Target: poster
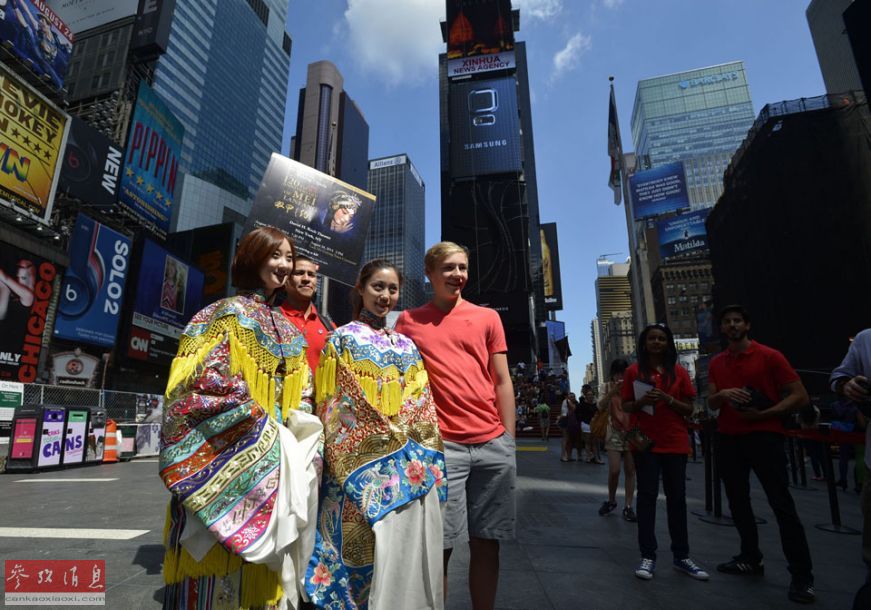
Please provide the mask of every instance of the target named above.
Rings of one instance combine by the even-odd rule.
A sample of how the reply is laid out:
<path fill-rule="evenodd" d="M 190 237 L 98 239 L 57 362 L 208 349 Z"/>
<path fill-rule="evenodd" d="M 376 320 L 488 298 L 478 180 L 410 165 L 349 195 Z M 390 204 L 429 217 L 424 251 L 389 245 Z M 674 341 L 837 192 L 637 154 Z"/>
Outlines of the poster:
<path fill-rule="evenodd" d="M 557 223 L 542 223 L 540 227 L 540 234 L 542 254 L 542 276 L 544 288 L 544 296 L 545 306 L 548 311 L 559 310 L 563 309 L 562 300 L 559 249 L 557 235 Z"/>
<path fill-rule="evenodd" d="M 0 436 L 9 436 L 11 428 L 11 423 L 15 415 L 16 409 L 23 404 L 24 392 L 24 385 L 18 382 L 4 381 L 0 381 Z"/>
<path fill-rule="evenodd" d="M 311 258 L 320 265 L 319 273 L 348 285 L 354 285 L 375 203 L 375 196 L 286 157 L 273 153 L 252 208 L 245 232 L 264 225 L 273 226 L 285 231 L 294 241 L 297 251 Z"/>
<path fill-rule="evenodd" d="M 689 199 L 683 163 L 679 161 L 636 173 L 630 177 L 630 188 L 634 213 L 634 217 L 636 221 L 646 218 L 685 209 L 690 207 Z"/>
<path fill-rule="evenodd" d="M 707 251 L 708 247 L 705 223 L 709 210 L 705 209 L 691 212 L 662 220 L 657 223 L 657 227 L 660 255 L 662 259 L 687 256 Z"/>
<path fill-rule="evenodd" d="M 58 186 L 63 192 L 82 201 L 89 206 L 110 207 L 117 203 L 118 187 L 124 155 L 123 150 L 115 146 L 111 140 L 79 118 L 72 116 L 70 122 L 70 126 Z"/>
<path fill-rule="evenodd" d="M 3 0 L 0 4 L 0 39 L 5 47 L 35 74 L 56 90 L 62 89 L 73 47 L 74 37 L 72 31 L 44 0 Z"/>

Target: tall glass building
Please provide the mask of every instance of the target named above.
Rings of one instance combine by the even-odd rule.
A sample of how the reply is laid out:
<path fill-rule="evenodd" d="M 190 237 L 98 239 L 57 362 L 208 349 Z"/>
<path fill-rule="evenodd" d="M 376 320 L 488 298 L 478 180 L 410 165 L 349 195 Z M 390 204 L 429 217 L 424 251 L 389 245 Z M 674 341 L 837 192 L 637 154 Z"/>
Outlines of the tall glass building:
<path fill-rule="evenodd" d="M 426 301 L 424 290 L 424 265 L 425 183 L 406 154 L 377 159 L 369 161 L 368 191 L 376 195 L 377 201 L 371 222 L 363 256 L 364 261 L 381 258 L 391 261 L 403 272 L 404 280 L 397 309 L 409 309 L 423 305 Z"/>
<path fill-rule="evenodd" d="M 185 133 L 181 161 L 184 178 L 174 214 L 173 230 L 183 230 L 230 221 L 244 223 L 271 154 L 281 150 L 285 103 L 289 71 L 291 41 L 285 30 L 289 0 L 177 0 L 167 52 L 158 60 L 155 70 L 153 88 L 185 127 Z"/>
<path fill-rule="evenodd" d="M 714 205 L 722 192 L 722 176 L 733 154 L 745 137 L 755 118 L 743 63 L 739 61 L 641 80 L 637 87 L 631 123 L 632 135 L 639 167 L 645 169 L 676 161 L 684 161 L 690 200 L 693 207 L 709 207 Z"/>

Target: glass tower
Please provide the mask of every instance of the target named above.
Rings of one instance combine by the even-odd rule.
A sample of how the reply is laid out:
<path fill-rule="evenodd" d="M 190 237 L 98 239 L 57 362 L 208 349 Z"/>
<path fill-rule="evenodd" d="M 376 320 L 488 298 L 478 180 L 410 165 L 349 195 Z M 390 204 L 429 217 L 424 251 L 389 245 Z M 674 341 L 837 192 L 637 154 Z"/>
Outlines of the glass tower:
<path fill-rule="evenodd" d="M 369 162 L 368 191 L 376 195 L 377 200 L 364 250 L 363 261 L 383 258 L 396 264 L 405 277 L 397 309 L 409 309 L 422 305 L 427 301 L 424 292 L 424 263 L 425 185 L 418 172 L 405 154 L 373 160 Z"/>
<path fill-rule="evenodd" d="M 152 86 L 186 128 L 180 166 L 184 173 L 181 195 L 177 194 L 174 229 L 183 230 L 229 221 L 244 223 L 271 154 L 280 151 L 290 59 L 290 37 L 284 32 L 289 0 L 177 0 L 167 52 L 157 62 Z"/>

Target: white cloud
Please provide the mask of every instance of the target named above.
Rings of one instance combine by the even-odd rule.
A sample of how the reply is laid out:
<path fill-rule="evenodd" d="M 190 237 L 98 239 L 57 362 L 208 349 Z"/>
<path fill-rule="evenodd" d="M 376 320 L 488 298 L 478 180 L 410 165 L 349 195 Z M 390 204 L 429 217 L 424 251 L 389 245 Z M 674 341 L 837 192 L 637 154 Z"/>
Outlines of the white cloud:
<path fill-rule="evenodd" d="M 436 77 L 439 53 L 444 51 L 444 44 L 441 38 L 440 21 L 444 20 L 445 2 L 427 0 L 348 0 L 348 7 L 344 14 L 350 46 L 354 57 L 364 69 L 392 86 L 402 82 L 422 82 Z"/>
<path fill-rule="evenodd" d="M 548 20 L 558 15 L 562 10 L 562 0 L 514 0 L 512 4 L 513 8 L 519 9 L 521 14 L 521 22 L 524 18 Z"/>
<path fill-rule="evenodd" d="M 565 73 L 575 68 L 579 64 L 581 56 L 592 48 L 592 40 L 590 36 L 581 33 L 577 33 L 569 39 L 565 47 L 556 53 L 553 58 L 553 62 L 554 70 L 552 75 L 552 79 L 556 79 Z"/>
<path fill-rule="evenodd" d="M 615 9 L 623 4 L 624 0 L 603 0 L 603 4 L 606 8 L 611 9 Z"/>

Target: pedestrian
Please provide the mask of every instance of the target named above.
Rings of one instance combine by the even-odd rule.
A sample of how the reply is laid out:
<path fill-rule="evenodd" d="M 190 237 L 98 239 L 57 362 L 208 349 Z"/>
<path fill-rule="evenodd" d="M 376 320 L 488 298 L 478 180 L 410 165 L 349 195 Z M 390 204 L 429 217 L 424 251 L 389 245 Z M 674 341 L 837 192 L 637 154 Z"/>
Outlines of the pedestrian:
<path fill-rule="evenodd" d="M 832 373 L 830 377 L 831 389 L 841 397 L 852 401 L 865 416 L 871 416 L 871 328 L 862 331 L 855 336 L 842 362 Z M 867 582 L 857 593 L 853 606 L 856 610 L 871 607 L 871 553 L 871 478 L 867 474 L 871 466 L 871 452 L 867 451 L 871 444 L 871 426 L 866 426 L 866 443 L 865 462 L 866 470 L 861 495 L 861 505 L 863 517 L 862 556 L 868 570 Z"/>
<path fill-rule="evenodd" d="M 685 418 L 693 412 L 692 400 L 695 390 L 687 372 L 677 361 L 677 352 L 672 331 L 665 324 L 655 324 L 645 328 L 640 334 L 638 342 L 638 362 L 629 366 L 625 373 L 621 393 L 623 410 L 634 414 L 633 419 L 642 433 L 653 442 L 652 447 L 636 452 L 634 456 L 638 489 L 637 498 L 638 537 L 641 560 L 634 573 L 639 579 L 649 580 L 653 578 L 656 564 L 655 516 L 660 477 L 666 498 L 666 506 L 674 569 L 699 580 L 708 580 L 709 575 L 689 557 L 686 499 L 686 467 L 689 450 L 689 440 Z"/>
<path fill-rule="evenodd" d="M 181 335 L 178 353 L 170 369 L 161 439 L 160 476 L 172 494 L 164 543 L 164 608 L 183 608 L 229 606 L 243 608 L 279 605 L 297 608 L 299 601 L 298 585 L 314 543 L 317 494 L 317 475 L 315 462 L 322 426 L 312 412 L 312 383 L 302 334 L 282 316 L 274 302 L 293 268 L 294 246 L 286 234 L 272 227 L 253 230 L 240 240 L 232 266 L 232 281 L 241 294 L 215 302 L 196 314 Z"/>
<path fill-rule="evenodd" d="M 542 440 L 546 442 L 549 440 L 549 433 L 551 413 L 551 407 L 545 402 L 541 402 L 536 406 L 535 411 L 538 417 L 539 426 Z"/>
<path fill-rule="evenodd" d="M 847 399 L 840 399 L 831 404 L 831 429 L 841 432 L 850 433 L 860 430 L 864 430 L 866 426 L 865 418 L 854 403 Z M 856 457 L 855 445 L 851 443 L 839 443 L 839 477 L 836 484 L 846 491 L 848 487 L 848 478 L 849 462 Z M 857 493 L 861 492 L 859 485 L 858 468 L 854 467 L 854 488 Z"/>
<path fill-rule="evenodd" d="M 414 341 L 386 327 L 386 317 L 398 301 L 402 278 L 396 266 L 385 260 L 373 260 L 362 266 L 354 290 L 354 320 L 331 333 L 322 353 L 316 377 L 317 412 L 324 426 L 324 468 L 318 524 L 318 536 L 305 578 L 307 594 L 316 606 L 384 610 L 399 608 L 443 608 L 442 535 L 441 503 L 447 498 L 443 446 L 426 371 Z"/>
<path fill-rule="evenodd" d="M 759 546 L 757 526 L 750 499 L 750 471 L 754 472 L 765 492 L 778 523 L 783 551 L 792 577 L 787 598 L 798 603 L 812 603 L 815 598 L 812 564 L 805 532 L 789 490 L 784 432 L 782 417 L 809 404 L 809 397 L 798 375 L 779 351 L 750 339 L 751 323 L 749 313 L 739 305 L 728 305 L 720 313 L 720 330 L 729 342 L 727 348 L 712 359 L 709 365 L 708 403 L 711 409 L 719 410 L 716 459 L 725 489 L 733 521 L 740 537 L 741 552 L 731 560 L 716 566 L 719 572 L 737 575 L 760 575 L 764 573 L 763 556 Z"/>
<path fill-rule="evenodd" d="M 609 469 L 608 478 L 608 498 L 599 509 L 599 515 L 604 515 L 611 512 L 617 507 L 616 494 L 620 476 L 621 464 L 624 472 L 624 490 L 625 502 L 622 514 L 624 519 L 629 522 L 636 522 L 637 518 L 633 507 L 636 474 L 633 456 L 625 435 L 630 429 L 630 414 L 624 411 L 621 396 L 624 375 L 629 366 L 628 362 L 623 358 L 614 360 L 611 364 L 609 375 L 610 380 L 606 393 L 598 403 L 599 410 L 608 410 L 608 423 L 605 446 L 607 452 Z"/>
<path fill-rule="evenodd" d="M 445 513 L 444 568 L 446 573 L 453 548 L 467 539 L 469 544 L 469 582 L 472 609 L 481 610 L 493 609 L 498 584 L 500 541 L 513 539 L 515 534 L 515 489 L 516 467 L 514 429 L 514 394 L 507 362 L 507 346 L 501 320 L 494 310 L 472 304 L 461 296 L 468 279 L 468 249 L 451 242 L 440 242 L 429 249 L 425 256 L 425 270 L 435 293 L 431 302 L 419 308 L 403 311 L 395 328 L 415 341 L 423 356 L 436 404 L 440 428 L 444 438 L 448 481 L 448 500 Z"/>
<path fill-rule="evenodd" d="M 335 324 L 326 312 L 319 312 L 313 302 L 318 282 L 318 265 L 309 257 L 297 254 L 294 260 L 293 272 L 288 276 L 285 288 L 286 297 L 281 306 L 282 313 L 304 336 L 308 345 L 307 350 L 307 358 L 313 374 L 317 370 L 319 358 L 326 341 L 328 333 L 336 328 Z"/>
<path fill-rule="evenodd" d="M 592 435 L 590 427 L 593 418 L 598 408 L 591 384 L 584 384 L 582 387 L 582 399 L 578 405 L 577 413 L 580 421 L 581 433 L 580 437 L 581 445 L 586 448 L 587 458 L 587 463 L 592 463 L 600 465 L 605 464 L 601 457 L 599 446 L 599 440 Z M 580 458 L 580 448 L 579 450 L 579 460 Z"/>

